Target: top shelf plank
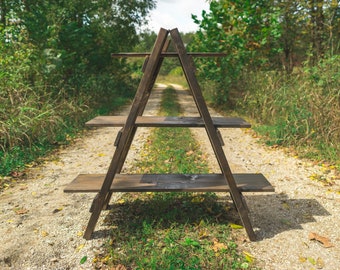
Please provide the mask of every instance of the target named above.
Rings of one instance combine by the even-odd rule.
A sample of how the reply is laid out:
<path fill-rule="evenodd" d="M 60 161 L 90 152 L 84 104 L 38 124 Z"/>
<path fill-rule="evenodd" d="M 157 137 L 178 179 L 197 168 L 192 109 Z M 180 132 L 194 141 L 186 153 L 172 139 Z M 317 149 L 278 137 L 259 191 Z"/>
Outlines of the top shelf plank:
<path fill-rule="evenodd" d="M 136 120 L 136 126 L 143 127 L 204 127 L 204 120 L 200 117 L 183 117 L 161 116 L 138 116 Z M 115 127 L 124 126 L 126 122 L 127 116 L 98 116 L 93 119 L 85 123 L 87 127 Z M 215 127 L 234 128 L 249 128 L 252 126 L 242 118 L 234 117 L 212 117 L 213 123 Z"/>
<path fill-rule="evenodd" d="M 111 57 L 115 58 L 130 57 L 143 57 L 150 56 L 150 53 L 146 52 L 133 52 L 129 53 L 113 53 L 112 52 Z M 226 56 L 226 53 L 210 52 L 206 53 L 198 52 L 189 52 L 186 54 L 195 57 L 222 57 Z M 176 52 L 162 52 L 161 55 L 161 57 L 178 57 L 178 53 Z"/>

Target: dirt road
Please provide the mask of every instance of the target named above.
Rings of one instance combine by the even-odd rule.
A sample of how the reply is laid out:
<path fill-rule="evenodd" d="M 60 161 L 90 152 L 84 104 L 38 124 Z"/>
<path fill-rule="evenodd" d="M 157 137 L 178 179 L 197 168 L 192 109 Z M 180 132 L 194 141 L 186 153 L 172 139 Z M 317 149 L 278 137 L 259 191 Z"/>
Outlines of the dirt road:
<path fill-rule="evenodd" d="M 276 192 L 272 194 L 247 194 L 246 198 L 251 214 L 251 219 L 259 240 L 255 242 L 248 242 L 243 229 L 236 232 L 240 247 L 251 254 L 263 269 L 340 269 L 340 179 L 333 179 L 333 186 L 323 186 L 322 182 L 314 180 L 321 176 L 331 178 L 333 173 L 324 168 L 288 155 L 281 150 L 261 146 L 251 132 L 238 129 L 220 129 L 226 145 L 224 149 L 232 168 L 233 172 L 262 172 L 275 187 Z M 4 191 L 0 196 L 1 215 L 0 222 L 0 232 L 2 243 L 0 247 L 0 269 L 92 269 L 92 261 L 95 254 L 100 252 L 108 231 L 103 224 L 104 212 L 97 223 L 94 240 L 86 241 L 81 237 L 89 218 L 88 210 L 95 194 L 65 194 L 62 189 L 80 173 L 105 173 L 111 159 L 114 149 L 113 143 L 119 128 L 102 128 L 86 132 L 86 136 L 79 138 L 69 146 L 64 147 L 48 158 L 44 164 L 29 169 L 26 180 L 15 186 Z M 124 171 L 133 172 L 133 161 L 138 158 L 138 153 L 150 131 L 141 127 L 137 133 L 131 150 L 128 156 Z M 191 130 L 201 145 L 202 151 L 208 153 L 212 173 L 219 170 L 204 129 Z M 194 104 L 187 91 L 178 91 L 181 103 L 187 115 L 197 114 Z M 145 113 L 151 115 L 158 112 L 160 89 L 154 90 Z M 322 243 L 308 238 L 312 231 L 329 240 L 332 246 L 327 248 Z M 129 108 L 125 108 L 120 114 L 126 115 Z M 86 258 L 84 265 L 79 263 Z M 212 115 L 218 115 L 211 110 Z M 115 199 L 121 195 L 117 193 Z"/>

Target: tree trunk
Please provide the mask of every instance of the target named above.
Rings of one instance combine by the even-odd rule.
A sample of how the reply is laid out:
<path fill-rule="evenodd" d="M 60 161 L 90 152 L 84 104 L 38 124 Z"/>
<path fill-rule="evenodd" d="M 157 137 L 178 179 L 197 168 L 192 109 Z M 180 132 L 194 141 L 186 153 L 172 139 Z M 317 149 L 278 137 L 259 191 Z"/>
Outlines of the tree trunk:
<path fill-rule="evenodd" d="M 324 0 L 310 0 L 310 4 L 311 24 L 311 34 L 312 56 L 312 64 L 314 65 L 318 60 L 324 56 L 324 23 L 323 4 Z"/>
<path fill-rule="evenodd" d="M 6 19 L 7 11 L 6 4 L 6 0 L 0 0 L 0 22 L 5 28 L 6 26 Z"/>

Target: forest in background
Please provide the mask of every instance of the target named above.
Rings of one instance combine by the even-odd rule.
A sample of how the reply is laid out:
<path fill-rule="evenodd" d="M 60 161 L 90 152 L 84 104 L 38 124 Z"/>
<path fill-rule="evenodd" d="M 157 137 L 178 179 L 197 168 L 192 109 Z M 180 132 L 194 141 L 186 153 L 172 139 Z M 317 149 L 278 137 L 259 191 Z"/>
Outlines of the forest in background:
<path fill-rule="evenodd" d="M 157 1 L 145 0 L 86 0 L 58 1 L 28 0 L 22 1 L 0 0 L 0 175 L 15 174 L 17 169 L 55 146 L 69 140 L 90 116 L 111 112 L 132 98 L 141 74 L 140 67 L 143 60 L 131 61 L 124 59 L 111 59 L 110 54 L 114 52 L 139 51 L 149 51 L 155 41 L 156 33 L 140 31 L 146 25 L 149 12 L 155 7 Z M 304 156 L 325 160 L 339 166 L 340 138 L 340 55 L 340 11 L 339 2 L 334 0 L 278 1 L 233 1 L 210 1 L 210 10 L 204 11 L 202 20 L 192 17 L 199 27 L 199 32 L 182 35 L 190 51 L 225 52 L 228 56 L 218 59 L 196 59 L 198 76 L 207 100 L 214 106 L 226 111 L 233 110 L 257 121 L 256 130 L 265 135 L 269 144 L 299 147 Z M 166 61 L 161 71 L 163 75 L 182 75 L 175 60 Z"/>
<path fill-rule="evenodd" d="M 292 0 L 280 1 L 276 0 L 244 1 L 211 1 L 209 11 L 204 11 L 202 20 L 193 17 L 199 28 L 190 47 L 194 51 L 210 51 L 225 52 L 227 56 L 217 60 L 197 59 L 198 72 L 207 100 L 222 110 L 234 110 L 257 121 L 256 130 L 263 134 L 270 145 L 292 146 L 299 151 L 299 156 L 311 158 L 324 162 L 330 162 L 340 168 L 340 25 L 340 8 L 338 0 L 310 0 L 300 1 Z"/>

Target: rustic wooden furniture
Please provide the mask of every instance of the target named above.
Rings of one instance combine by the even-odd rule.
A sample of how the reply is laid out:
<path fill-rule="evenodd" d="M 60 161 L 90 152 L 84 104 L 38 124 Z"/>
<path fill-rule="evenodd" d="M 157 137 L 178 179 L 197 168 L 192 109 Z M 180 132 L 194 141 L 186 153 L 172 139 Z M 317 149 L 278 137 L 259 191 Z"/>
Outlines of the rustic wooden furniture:
<path fill-rule="evenodd" d="M 117 137 L 115 143 L 116 148 L 106 175 L 97 174 L 91 175 L 81 174 L 69 185 L 65 188 L 64 192 L 98 192 L 93 201 L 90 211 L 92 213 L 86 230 L 84 234 L 84 239 L 90 239 L 102 209 L 106 209 L 113 192 L 179 191 L 194 192 L 203 192 L 207 191 L 218 192 L 229 192 L 242 221 L 250 240 L 256 239 L 248 214 L 248 208 L 241 192 L 271 192 L 275 190 L 262 174 L 233 174 L 230 168 L 222 147 L 223 143 L 217 128 L 236 128 L 250 127 L 249 123 L 240 118 L 211 117 L 195 75 L 194 68 L 193 56 L 221 56 L 221 54 L 211 53 L 187 53 L 185 47 L 177 29 L 167 30 L 161 28 L 158 35 L 151 53 L 134 53 L 114 54 L 113 57 L 120 57 L 147 56 L 143 68 L 143 74 L 128 116 L 99 116 L 88 122 L 87 126 L 99 127 L 104 126 L 123 126 Z M 165 175 L 157 174 L 134 175 L 120 174 L 122 168 L 135 134 L 137 127 L 165 127 L 163 126 L 178 127 L 204 127 L 207 133 L 221 170 L 221 174 L 200 174 L 196 175 L 170 174 Z M 143 116 L 144 110 L 162 63 L 164 57 L 178 57 L 199 113 L 200 117 L 175 117 Z M 175 52 L 167 52 L 170 40 L 174 43 Z"/>

